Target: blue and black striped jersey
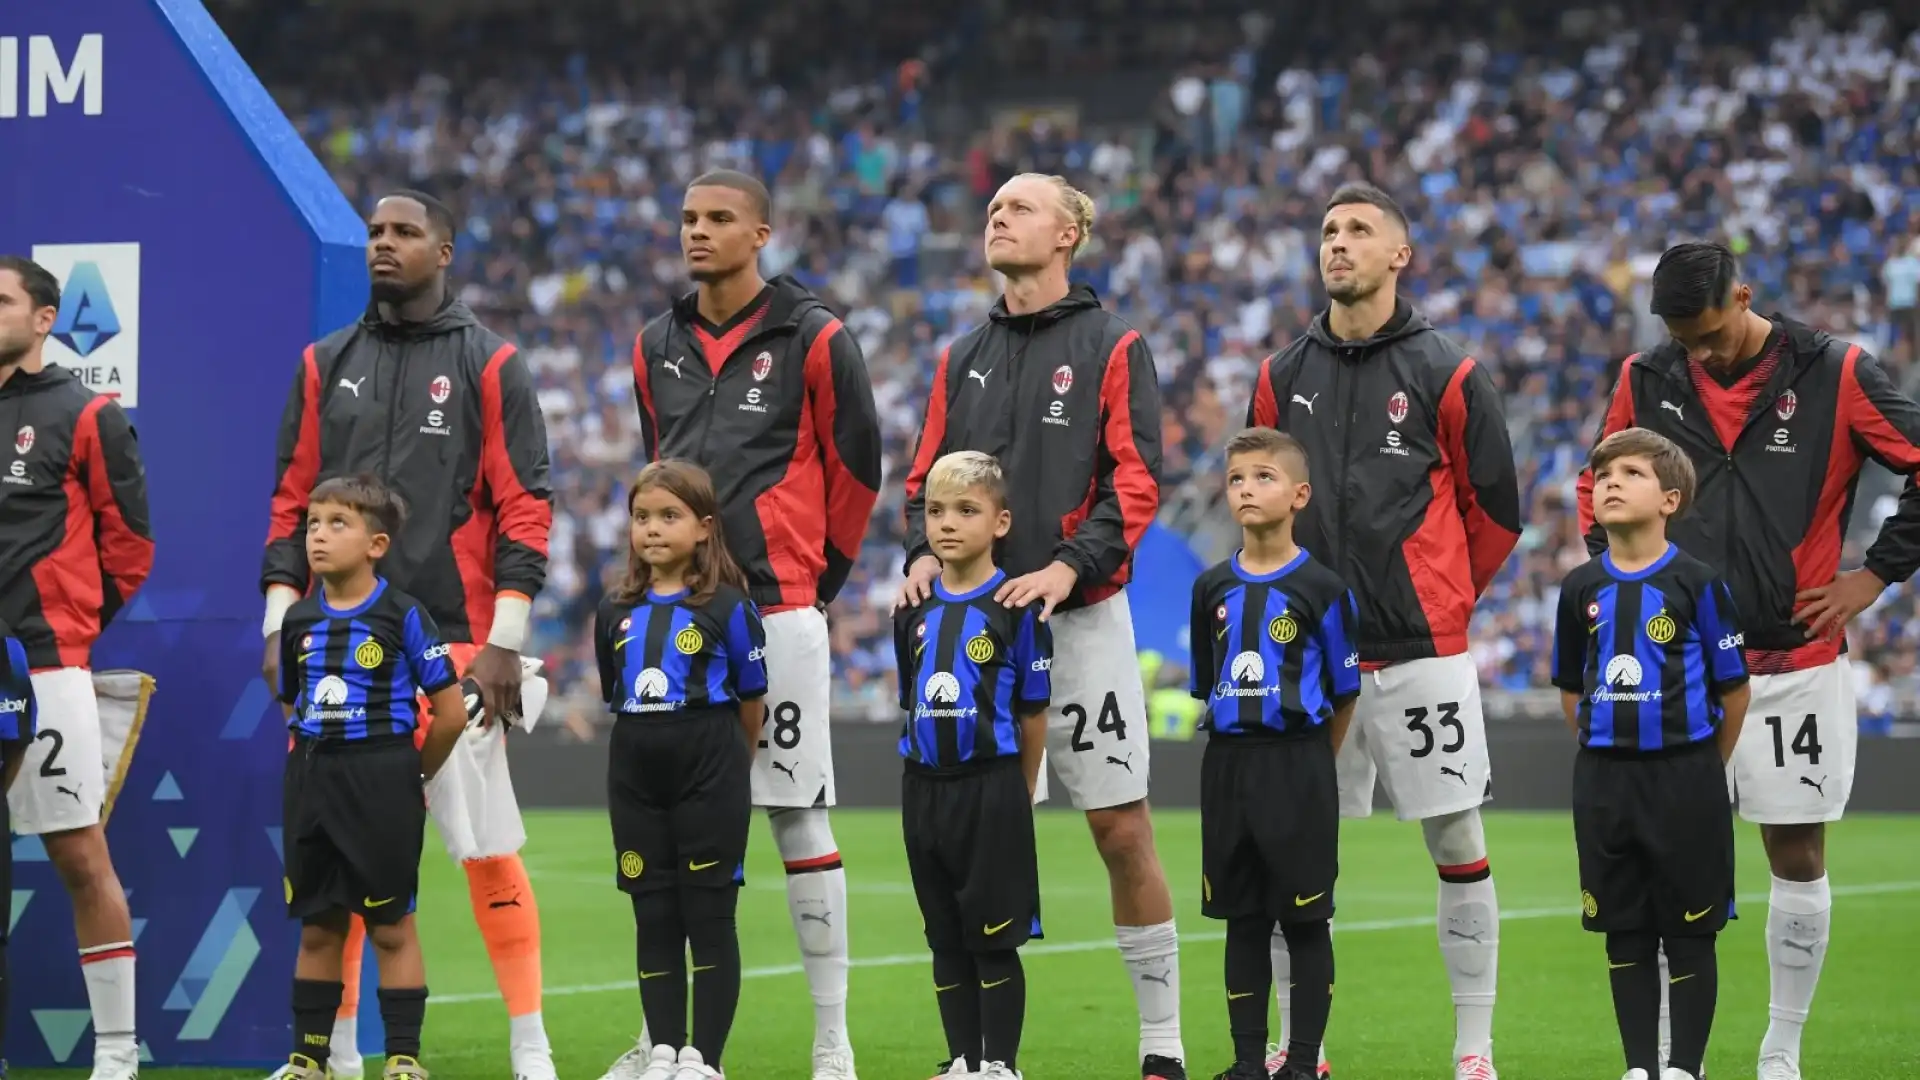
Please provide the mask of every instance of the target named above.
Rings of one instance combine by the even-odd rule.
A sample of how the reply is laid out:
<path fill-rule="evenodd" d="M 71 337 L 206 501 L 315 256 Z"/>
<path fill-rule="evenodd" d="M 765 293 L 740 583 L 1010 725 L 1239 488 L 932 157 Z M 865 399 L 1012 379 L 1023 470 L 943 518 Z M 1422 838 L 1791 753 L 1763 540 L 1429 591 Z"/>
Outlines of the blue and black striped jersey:
<path fill-rule="evenodd" d="M 1357 609 L 1354 597 L 1338 576 L 1303 550 L 1286 565 L 1268 574 L 1252 574 L 1241 567 L 1238 553 L 1203 573 L 1194 584 L 1190 619 L 1191 695 L 1207 704 L 1202 725 L 1216 735 L 1301 734 L 1324 726 L 1339 706 L 1360 694 L 1361 684 L 1355 640 Z"/>
<path fill-rule="evenodd" d="M 1039 604 L 1010 610 L 992 598 L 1007 576 L 998 569 L 987 582 L 969 592 L 954 594 L 937 580 L 928 599 L 894 615 L 894 638 L 899 677 L 899 706 L 907 713 L 899 746 L 902 757 L 920 765 L 939 768 L 1020 755 L 1020 717 L 1045 709 L 1050 702 L 1053 647 L 1050 627 L 1038 620 Z"/>
<path fill-rule="evenodd" d="M 435 622 L 418 601 L 379 578 L 371 595 L 351 609 L 334 608 L 326 601 L 324 585 L 292 605 L 282 627 L 279 699 L 295 708 L 288 726 L 297 733 L 313 738 L 355 740 L 375 736 L 410 735 L 420 723 L 417 695 L 431 695 L 457 682 L 457 675 Z"/>
<path fill-rule="evenodd" d="M 1670 544 L 1666 553 L 1649 567 L 1630 573 L 1619 571 L 1607 552 L 1570 572 L 1561 587 L 1553 655 L 1553 683 L 1563 690 L 1581 696 L 1576 715 L 1581 746 L 1650 752 L 1714 739 L 1723 718 L 1720 697 L 1748 681 L 1739 618 L 1726 583 L 1707 565 Z"/>
<path fill-rule="evenodd" d="M 0 742 L 30 741 L 37 732 L 37 703 L 30 679 L 30 665 L 24 646 L 4 623 L 0 623 L 0 642 L 4 642 L 4 657 L 0 659 L 4 666 L 0 668 Z"/>
<path fill-rule="evenodd" d="M 758 608 L 742 591 L 720 584 L 706 602 L 695 605 L 685 590 L 669 594 L 649 594 L 633 606 L 607 599 L 596 616 L 595 642 L 603 699 L 617 716 L 640 716 L 726 706 L 763 697 L 767 690 L 764 631 Z"/>

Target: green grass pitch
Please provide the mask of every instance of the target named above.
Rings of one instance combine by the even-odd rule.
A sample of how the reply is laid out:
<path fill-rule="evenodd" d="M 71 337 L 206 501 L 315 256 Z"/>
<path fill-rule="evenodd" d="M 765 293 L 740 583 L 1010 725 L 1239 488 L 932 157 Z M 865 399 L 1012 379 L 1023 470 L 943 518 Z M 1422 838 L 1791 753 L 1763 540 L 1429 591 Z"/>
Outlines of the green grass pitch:
<path fill-rule="evenodd" d="M 1378 816 L 1344 825 L 1336 934 L 1338 980 L 1329 1043 L 1336 1075 L 1356 1080 L 1450 1078 L 1451 1004 L 1432 929 L 1436 882 L 1415 826 Z M 1570 819 L 1563 814 L 1489 813 L 1486 825 L 1504 917 L 1495 1060 L 1508 1080 L 1614 1078 L 1624 1071 L 1610 1010 L 1601 942 L 1579 930 Z M 1920 982 L 1920 818 L 1858 816 L 1832 828 L 1829 859 L 1836 892 L 1835 933 L 1805 1044 L 1803 1070 L 1810 1080 L 1906 1080 L 1920 1074 Z M 1113 948 L 1106 880 L 1079 814 L 1049 810 L 1039 819 L 1046 939 L 1024 949 L 1029 982 L 1028 1018 L 1020 1065 L 1035 1080 L 1136 1077 L 1136 1016 L 1128 980 Z M 565 1080 L 593 1080 L 630 1043 L 639 1023 L 629 908 L 614 886 L 606 818 L 589 812 L 530 814 L 527 854 L 543 913 L 548 1026 Z M 915 905 L 909 890 L 895 812 L 840 811 L 833 820 L 849 871 L 853 955 L 850 1020 L 860 1074 L 868 1080 L 924 1080 L 944 1053 Z M 426 1026 L 424 1063 L 438 1080 L 500 1080 L 507 1068 L 506 1018 L 470 914 L 464 881 L 429 839 L 420 911 L 434 998 Z M 780 867 L 764 825 L 756 824 L 740 920 L 748 979 L 725 1062 L 735 1080 L 807 1080 L 813 1014 L 783 898 Z M 1198 916 L 1198 817 L 1188 810 L 1157 814 L 1158 845 L 1173 884 L 1183 942 L 1183 1015 L 1190 1072 L 1208 1078 L 1230 1061 L 1221 972 L 1221 926 Z M 1753 826 L 1740 826 L 1740 918 L 1721 938 L 1722 995 L 1708 1065 L 1716 1080 L 1751 1078 L 1766 1014 L 1767 978 L 1761 935 L 1768 875 Z M 152 1070 L 179 1080 L 257 1080 L 258 1072 Z M 28 1071 L 15 1076 L 51 1078 L 75 1073 Z"/>

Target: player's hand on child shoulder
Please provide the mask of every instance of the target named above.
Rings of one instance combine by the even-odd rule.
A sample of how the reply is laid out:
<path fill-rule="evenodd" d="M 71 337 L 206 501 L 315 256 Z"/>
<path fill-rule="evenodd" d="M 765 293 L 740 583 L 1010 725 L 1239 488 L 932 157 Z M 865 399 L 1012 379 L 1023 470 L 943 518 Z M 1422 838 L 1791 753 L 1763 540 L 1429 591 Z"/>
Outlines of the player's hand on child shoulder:
<path fill-rule="evenodd" d="M 995 600 L 1008 607 L 1020 607 L 1037 600 L 1042 604 L 1038 617 L 1041 622 L 1047 621 L 1055 607 L 1070 595 L 1078 580 L 1078 571 L 1066 562 L 1056 561 L 1041 570 L 1005 581 L 995 595 Z"/>
<path fill-rule="evenodd" d="M 926 555 L 915 560 L 898 590 L 892 609 L 896 612 L 923 602 L 931 593 L 933 583 L 939 575 L 942 565 L 937 557 Z"/>

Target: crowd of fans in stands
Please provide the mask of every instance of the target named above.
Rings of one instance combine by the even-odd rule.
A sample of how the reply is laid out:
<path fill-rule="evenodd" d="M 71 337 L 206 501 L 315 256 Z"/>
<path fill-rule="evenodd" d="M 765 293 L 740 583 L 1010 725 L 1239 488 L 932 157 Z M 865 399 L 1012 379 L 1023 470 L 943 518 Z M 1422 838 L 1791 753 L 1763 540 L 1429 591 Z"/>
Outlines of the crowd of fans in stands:
<path fill-rule="evenodd" d="M 997 293 L 978 244 L 986 197 L 1014 171 L 1063 172 L 1095 196 L 1101 217 L 1077 273 L 1150 339 L 1165 398 L 1164 519 L 1216 558 L 1223 538 L 1208 523 L 1223 439 L 1239 427 L 1258 360 L 1300 331 L 1322 303 L 1316 257 L 1323 194 L 1345 179 L 1367 177 L 1397 193 L 1413 219 L 1416 259 L 1402 290 L 1494 370 L 1505 391 L 1522 482 L 1525 536 L 1476 617 L 1473 648 L 1488 686 L 1515 691 L 1544 687 L 1556 581 L 1586 556 L 1573 519 L 1573 482 L 1620 358 L 1658 338 L 1645 312 L 1644 276 L 1661 249 L 1683 237 L 1722 237 L 1739 251 L 1762 306 L 1846 336 L 1876 353 L 1910 392 L 1920 380 L 1920 33 L 1874 13 L 1833 22 L 1703 10 L 1697 25 L 1657 8 L 1641 17 L 1556 11 L 1542 30 L 1514 19 L 1400 20 L 1323 61 L 1267 15 L 1231 13 L 1166 35 L 1119 34 L 1084 14 L 1033 14 L 986 30 L 982 14 L 839 0 L 837 19 L 774 4 L 752 35 L 740 35 L 715 2 L 646 4 L 647 27 L 475 19 L 443 32 L 358 15 L 351 35 L 317 8 L 235 38 L 356 206 L 390 186 L 427 187 L 462 213 L 456 271 L 462 295 L 495 329 L 521 342 L 534 368 L 552 439 L 556 504 L 551 581 L 538 606 L 538 640 L 562 687 L 590 687 L 589 613 L 625 542 L 624 487 L 638 460 L 629 353 L 634 332 L 687 286 L 678 256 L 678 206 L 684 182 L 709 167 L 738 166 L 767 178 L 776 195 L 775 231 L 762 272 L 792 274 L 839 309 L 866 351 L 885 432 L 888 472 L 866 552 L 833 611 L 839 718 L 892 716 L 888 606 L 900 564 L 901 482 L 938 348 L 982 317 Z M 982 116 L 949 138 L 932 110 L 946 80 L 984 39 L 1013 62 L 1072 58 L 1063 80 L 1116 63 L 1173 72 L 1151 113 L 1098 129 L 1057 110 Z M 1852 632 L 1864 717 L 1920 702 L 1920 609 L 1898 586 Z M 1897 482 L 1884 476 L 1862 488 L 1850 558 L 1890 509 Z"/>

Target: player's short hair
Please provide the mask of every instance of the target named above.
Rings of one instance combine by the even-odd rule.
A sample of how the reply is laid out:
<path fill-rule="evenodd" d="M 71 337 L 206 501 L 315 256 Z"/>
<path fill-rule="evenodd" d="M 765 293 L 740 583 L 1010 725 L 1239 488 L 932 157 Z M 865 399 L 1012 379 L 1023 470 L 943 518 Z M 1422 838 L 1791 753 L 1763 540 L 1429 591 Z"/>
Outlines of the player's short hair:
<path fill-rule="evenodd" d="M 13 255 L 0 255 L 0 270 L 12 270 L 20 277 L 25 291 L 34 309 L 49 308 L 58 308 L 61 301 L 61 287 L 54 275 L 32 259 Z"/>
<path fill-rule="evenodd" d="M 396 539 L 408 516 L 405 500 L 378 477 L 369 473 L 331 477 L 314 488 L 309 497 L 309 505 L 327 503 L 348 507 L 361 515 L 372 533 L 382 533 Z"/>
<path fill-rule="evenodd" d="M 1645 428 L 1633 427 L 1617 432 L 1601 441 L 1591 454 L 1590 469 L 1595 476 L 1609 464 L 1624 457 L 1642 457 L 1647 459 L 1663 491 L 1678 491 L 1681 498 L 1675 514 L 1687 510 L 1693 499 L 1696 486 L 1696 474 L 1692 462 L 1676 443 L 1664 436 Z"/>
<path fill-rule="evenodd" d="M 762 181 L 746 173 L 731 169 L 715 169 L 702 174 L 694 179 L 688 186 L 689 190 L 699 187 L 720 187 L 730 189 L 747 195 L 761 221 L 770 223 L 772 215 L 772 202 L 769 190 Z"/>
<path fill-rule="evenodd" d="M 1662 254 L 1652 274 L 1650 313 L 1663 318 L 1693 318 L 1708 310 L 1724 307 L 1731 294 L 1738 276 L 1738 260 L 1731 250 L 1719 243 L 1689 242 L 1671 247 Z"/>
<path fill-rule="evenodd" d="M 1250 427 L 1229 438 L 1225 451 L 1225 458 L 1229 461 L 1240 455 L 1266 455 L 1278 461 L 1295 482 L 1310 482 L 1310 464 L 1308 454 L 1303 443 L 1293 436 L 1270 427 Z"/>
<path fill-rule="evenodd" d="M 924 489 L 927 496 L 947 497 L 973 490 L 984 491 L 996 508 L 1006 508 L 1006 485 L 1002 466 L 994 456 L 978 451 L 956 451 L 943 456 L 936 461 L 928 472 Z"/>
<path fill-rule="evenodd" d="M 1015 175 L 1011 180 L 1030 180 L 1043 182 L 1054 188 L 1058 202 L 1058 209 L 1065 219 L 1076 226 L 1078 234 L 1069 256 L 1069 262 L 1084 249 L 1090 238 L 1097 216 L 1097 211 L 1094 201 L 1088 194 L 1074 186 L 1064 176 L 1034 172 Z"/>
<path fill-rule="evenodd" d="M 431 228 L 447 240 L 453 240 L 457 228 L 455 215 L 447 205 L 430 194 L 414 189 L 401 189 L 387 193 L 380 201 L 391 199 L 404 199 L 416 202 L 424 209 Z"/>
<path fill-rule="evenodd" d="M 1331 194 L 1322 212 L 1329 212 L 1338 206 L 1362 204 L 1376 207 L 1388 218 L 1396 223 L 1404 233 L 1410 234 L 1409 219 L 1398 202 L 1383 189 L 1369 182 L 1353 181 L 1341 185 Z"/>

